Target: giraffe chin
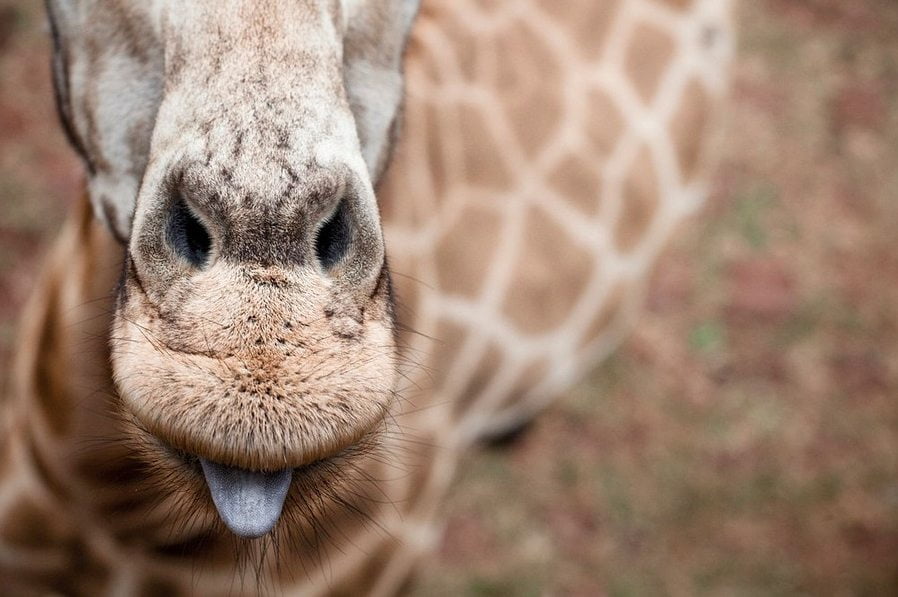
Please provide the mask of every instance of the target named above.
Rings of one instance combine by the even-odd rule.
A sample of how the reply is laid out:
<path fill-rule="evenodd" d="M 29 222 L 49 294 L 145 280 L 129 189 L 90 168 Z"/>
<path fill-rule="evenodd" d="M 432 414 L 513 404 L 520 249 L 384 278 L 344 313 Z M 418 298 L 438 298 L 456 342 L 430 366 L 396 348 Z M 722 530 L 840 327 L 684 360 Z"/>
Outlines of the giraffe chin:
<path fill-rule="evenodd" d="M 249 539 L 261 537 L 272 530 L 280 518 L 293 475 L 293 469 L 286 469 L 275 472 L 259 472 L 227 466 L 200 458 L 201 467 L 214 504 L 222 521 L 236 536 Z"/>

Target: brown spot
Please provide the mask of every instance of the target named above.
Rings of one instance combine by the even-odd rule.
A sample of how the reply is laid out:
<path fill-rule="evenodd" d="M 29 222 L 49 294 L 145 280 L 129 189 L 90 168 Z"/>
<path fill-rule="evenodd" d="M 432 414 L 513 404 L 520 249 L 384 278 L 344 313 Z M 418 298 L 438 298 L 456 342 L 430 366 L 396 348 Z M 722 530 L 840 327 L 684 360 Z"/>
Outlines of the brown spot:
<path fill-rule="evenodd" d="M 425 162 L 429 167 L 427 171 L 434 195 L 433 199 L 438 201 L 444 196 L 449 185 L 448 167 L 446 161 L 444 134 L 458 134 L 458 131 L 443 131 L 444 127 L 441 120 L 443 113 L 437 108 L 429 105 L 420 110 L 420 116 L 415 116 L 416 120 L 421 120 L 422 130 L 425 134 Z M 409 127 L 415 125 L 410 121 Z"/>
<path fill-rule="evenodd" d="M 588 120 L 585 126 L 585 133 L 591 148 L 595 153 L 596 162 L 610 155 L 621 136 L 625 125 L 625 121 L 617 107 L 606 92 L 599 90 L 591 90 L 588 95 L 587 101 L 590 107 L 588 115 Z"/>
<path fill-rule="evenodd" d="M 699 172 L 701 153 L 705 137 L 705 131 L 711 109 L 711 102 L 707 93 L 697 81 L 692 80 L 685 89 L 680 103 L 680 107 L 671 120 L 671 132 L 675 146 L 678 152 L 682 178 L 685 183 L 692 182 Z"/>
<path fill-rule="evenodd" d="M 73 530 L 64 523 L 65 517 L 47 507 L 42 507 L 26 497 L 21 497 L 7 511 L 0 526 L 0 534 L 5 542 L 11 544 L 16 547 L 36 549 L 58 547 L 71 540 L 73 536 Z"/>
<path fill-rule="evenodd" d="M 196 535 L 173 543 L 153 545 L 151 550 L 153 554 L 161 558 L 170 559 L 192 558 L 200 561 L 214 559 L 225 556 L 230 553 L 232 547 L 231 542 L 226 539 L 224 535 L 211 531 L 204 531 Z"/>
<path fill-rule="evenodd" d="M 549 331 L 562 323 L 566 318 L 592 276 L 596 266 L 593 255 L 571 241 L 568 234 L 548 217 L 532 209 L 527 214 L 526 223 L 521 236 L 523 243 L 505 298 L 503 309 L 508 318 L 523 332 L 532 334 Z"/>
<path fill-rule="evenodd" d="M 27 437 L 26 444 L 26 450 L 36 473 L 50 492 L 64 500 L 68 500 L 70 496 L 69 492 L 46 460 L 44 453 L 36 443 L 33 434 Z"/>
<path fill-rule="evenodd" d="M 146 466 L 126 451 L 134 449 L 123 444 L 116 444 L 101 450 L 93 450 L 77 459 L 74 464 L 74 469 L 80 481 L 84 482 L 95 497 L 93 506 L 105 517 L 112 518 L 129 514 L 142 509 L 149 509 L 161 499 L 155 491 L 148 491 L 144 484 L 148 476 Z"/>
<path fill-rule="evenodd" d="M 557 2 L 559 0 L 537 0 L 545 15 L 558 20 L 573 38 L 574 44 L 581 52 L 585 58 L 591 60 L 598 57 L 606 44 L 609 30 L 621 4 L 620 0 L 594 0 Z"/>
<path fill-rule="evenodd" d="M 473 184 L 487 188 L 504 189 L 511 183 L 512 177 L 504 158 L 506 154 L 501 141 L 492 136 L 492 131 L 484 113 L 472 106 L 464 105 L 458 108 L 458 126 L 464 140 L 464 159 L 466 180 Z"/>
<path fill-rule="evenodd" d="M 407 80 L 414 85 L 415 80 L 437 85 L 443 78 L 436 56 L 431 52 L 427 48 L 420 40 L 417 32 L 424 28 L 415 27 L 412 32 L 406 53 L 406 68 Z M 423 23 L 427 18 L 423 9 L 416 22 Z"/>
<path fill-rule="evenodd" d="M 141 581 L 137 594 L 140 597 L 174 597 L 185 594 L 181 586 L 173 580 L 159 577 L 154 577 L 150 576 Z"/>
<path fill-rule="evenodd" d="M 51 298 L 47 303 L 40 327 L 40 332 L 35 353 L 39 357 L 34 360 L 33 382 L 37 401 L 47 423 L 55 434 L 62 435 L 67 432 L 70 421 L 70 413 L 69 406 L 71 402 L 66 381 L 69 377 L 63 366 L 67 361 L 62 345 L 62 341 L 58 334 L 63 325 L 59 320 L 58 305 L 55 299 Z M 46 296 L 57 297 L 58 291 L 51 282 L 46 289 Z"/>
<path fill-rule="evenodd" d="M 129 516 L 152 511 L 161 501 L 161 497 L 153 491 L 146 491 L 139 488 L 133 488 L 126 492 L 119 493 L 108 499 L 97 497 L 95 507 L 99 515 L 110 522 Z"/>
<path fill-rule="evenodd" d="M 473 4 L 475 5 L 478 10 L 485 14 L 492 16 L 499 12 L 504 8 L 501 2 L 497 2 L 494 0 L 474 0 Z"/>
<path fill-rule="evenodd" d="M 601 179 L 599 172 L 599 162 L 591 155 L 587 160 L 579 153 L 572 153 L 567 155 L 551 175 L 549 180 L 551 185 L 576 209 L 587 216 L 594 216 L 598 211 L 600 203 Z"/>
<path fill-rule="evenodd" d="M 9 472 L 11 465 L 11 435 L 12 435 L 18 432 L 13 432 L 0 437 L 0 479 L 4 478 Z"/>
<path fill-rule="evenodd" d="M 487 209 L 472 204 L 467 206 L 452 226 L 444 235 L 435 252 L 437 267 L 437 278 L 439 287 L 447 292 L 466 297 L 476 297 L 480 295 L 502 229 L 500 217 L 495 210 Z"/>
<path fill-rule="evenodd" d="M 558 91 L 565 83 L 561 74 L 570 70 L 561 67 L 546 47 L 542 37 L 523 24 L 518 24 L 499 39 L 501 51 L 498 61 L 501 66 L 498 74 L 497 97 L 501 99 L 510 125 L 516 133 L 516 146 L 531 158 L 541 150 L 560 125 L 563 111 L 562 96 Z M 503 143 L 512 143 L 512 139 L 503 139 L 494 143 L 500 151 Z"/>
<path fill-rule="evenodd" d="M 657 1 L 670 7 L 684 11 L 689 8 L 693 5 L 694 0 L 657 0 Z"/>
<path fill-rule="evenodd" d="M 71 587 L 63 590 L 63 594 L 86 595 L 98 595 L 108 588 L 110 573 L 109 566 L 98 560 L 89 547 L 80 541 L 75 541 L 70 549 L 71 561 L 70 570 L 78 570 L 78 576 L 71 576 L 66 580 L 71 583 Z"/>
<path fill-rule="evenodd" d="M 12 6 L 4 6 L 0 8 L 0 49 L 4 49 L 7 45 L 13 34 L 17 26 L 17 22 L 19 19 L 19 9 Z"/>
<path fill-rule="evenodd" d="M 485 52 L 496 52 L 491 38 L 485 37 L 483 33 L 476 35 L 466 21 L 470 14 L 460 14 L 456 9 L 441 17 L 440 26 L 446 36 L 451 40 L 454 62 L 460 70 L 463 78 L 467 81 L 475 82 L 484 71 L 478 67 L 483 57 Z"/>
<path fill-rule="evenodd" d="M 619 249 L 626 252 L 632 249 L 642 241 L 656 213 L 659 200 L 659 191 L 655 173 L 654 165 L 651 155 L 646 148 L 642 148 L 631 168 L 623 189 L 621 211 L 614 230 L 615 244 Z"/>
<path fill-rule="evenodd" d="M 632 32 L 630 44 L 625 60 L 625 75 L 634 85 L 636 89 L 646 103 L 651 103 L 676 49 L 675 45 L 669 34 L 647 25 L 640 25 Z"/>
<path fill-rule="evenodd" d="M 0 584 L 3 588 L 4 594 L 19 597 L 42 597 L 48 595 L 60 595 L 66 587 L 60 579 L 64 571 L 49 573 L 45 571 L 22 570 L 19 566 L 11 566 L 7 564 L 0 563 Z"/>

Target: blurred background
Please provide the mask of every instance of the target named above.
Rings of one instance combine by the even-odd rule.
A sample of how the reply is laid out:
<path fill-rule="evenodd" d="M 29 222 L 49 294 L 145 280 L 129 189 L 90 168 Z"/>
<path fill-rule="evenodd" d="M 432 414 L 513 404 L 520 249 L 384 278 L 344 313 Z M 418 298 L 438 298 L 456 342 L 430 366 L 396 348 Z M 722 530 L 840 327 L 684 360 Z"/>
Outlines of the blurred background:
<path fill-rule="evenodd" d="M 511 443 L 471 456 L 449 501 L 447 533 L 436 557 L 419 576 L 417 595 L 527 595 L 898 595 L 898 3 L 894 0 L 742 0 L 738 18 L 740 37 L 727 130 L 711 199 L 683 230 L 657 268 L 645 318 L 622 349 Z M 41 2 L 0 0 L 0 383 L 6 384 L 17 320 L 42 258 L 79 190 L 80 167 L 63 138 L 52 103 L 49 56 Z"/>

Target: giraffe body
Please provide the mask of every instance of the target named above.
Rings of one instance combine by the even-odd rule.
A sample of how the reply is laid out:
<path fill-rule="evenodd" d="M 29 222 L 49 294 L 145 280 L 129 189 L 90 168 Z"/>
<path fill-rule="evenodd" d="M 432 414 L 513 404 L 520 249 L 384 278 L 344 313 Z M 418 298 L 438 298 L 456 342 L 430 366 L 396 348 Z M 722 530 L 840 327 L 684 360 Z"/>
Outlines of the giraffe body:
<path fill-rule="evenodd" d="M 179 469 L 176 457 L 150 447 L 119 406 L 107 342 L 117 305 L 112 293 L 123 266 L 119 237 L 127 237 L 130 223 L 91 193 L 109 228 L 95 220 L 85 200 L 66 225 L 25 318 L 13 397 L 5 405 L 3 490 L 0 494 L 0 577 L 19 594 L 259 594 L 393 594 L 439 536 L 439 507 L 461 455 L 478 439 L 503 432 L 531 417 L 618 343 L 637 317 L 649 269 L 676 224 L 699 205 L 704 194 L 707 154 L 731 49 L 730 2 L 718 0 L 660 0 L 487 2 L 470 0 L 448 3 L 424 2 L 407 50 L 405 122 L 393 160 L 377 189 L 399 318 L 400 399 L 391 406 L 394 425 L 371 448 L 304 469 L 287 498 L 302 514 L 289 514 L 271 536 L 250 542 L 237 539 L 220 525 L 198 478 Z M 331 467 L 347 470 L 334 501 L 325 487 Z M 383 168 L 383 149 L 362 145 L 370 171 Z M 150 466 L 160 466 L 179 488 L 148 481 Z M 319 496 L 318 502 L 299 502 L 303 490 Z"/>

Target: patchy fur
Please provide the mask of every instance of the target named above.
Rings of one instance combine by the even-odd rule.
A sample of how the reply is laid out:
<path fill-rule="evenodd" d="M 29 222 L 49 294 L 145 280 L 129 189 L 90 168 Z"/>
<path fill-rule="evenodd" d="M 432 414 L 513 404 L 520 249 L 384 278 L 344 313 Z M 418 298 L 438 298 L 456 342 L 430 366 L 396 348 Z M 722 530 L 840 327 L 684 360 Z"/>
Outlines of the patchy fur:
<path fill-rule="evenodd" d="M 648 272 L 675 223 L 696 206 L 703 192 L 707 134 L 726 81 L 730 2 L 723 0 L 429 2 L 408 51 L 407 129 L 373 200 L 396 133 L 402 47 L 417 1 L 199 0 L 49 0 L 56 50 L 54 68 L 61 118 L 86 164 L 93 216 L 85 198 L 62 234 L 25 319 L 13 399 L 4 403 L 0 444 L 0 585 L 20 594 L 125 595 L 393 594 L 404 584 L 419 556 L 435 545 L 441 501 L 462 456 L 474 440 L 519 426 L 616 345 L 635 318 Z M 281 521 L 268 536 L 252 541 L 237 538 L 218 520 L 197 457 L 263 470 L 293 467 L 293 480 Z M 391 268 L 386 264 L 381 215 L 387 228 Z M 398 321 L 393 323 L 391 278 L 396 284 Z"/>
<path fill-rule="evenodd" d="M 177 282 L 159 304 L 153 303 L 138 284 L 128 282 L 127 300 L 120 306 L 112 341 L 114 372 L 123 402 L 145 428 L 176 448 L 214 461 L 255 470 L 274 470 L 305 465 L 345 449 L 379 424 L 392 402 L 395 354 L 385 284 L 363 309 L 341 314 L 333 310 L 332 284 L 318 275 L 292 272 L 276 267 L 218 265 Z"/>

